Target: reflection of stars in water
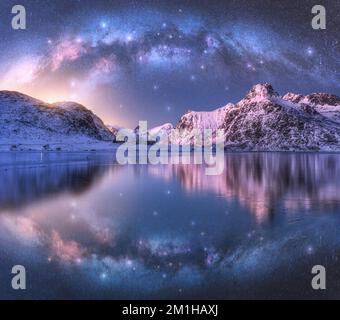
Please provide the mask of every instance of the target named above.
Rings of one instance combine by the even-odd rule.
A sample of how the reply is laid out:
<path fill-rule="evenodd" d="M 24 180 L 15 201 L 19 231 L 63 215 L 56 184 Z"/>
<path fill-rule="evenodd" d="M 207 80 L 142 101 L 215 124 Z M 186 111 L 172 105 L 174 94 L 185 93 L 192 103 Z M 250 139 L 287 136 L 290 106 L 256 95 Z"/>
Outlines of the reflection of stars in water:
<path fill-rule="evenodd" d="M 190 224 L 193 228 L 196 224 L 196 222 L 195 221 L 191 221 Z"/>
<path fill-rule="evenodd" d="M 156 216 L 158 216 L 158 212 L 157 211 L 153 211 L 153 215 Z"/>
<path fill-rule="evenodd" d="M 169 190 L 167 190 L 166 194 L 169 195 L 171 195 L 171 191 Z"/>
<path fill-rule="evenodd" d="M 70 204 L 70 205 L 72 208 L 76 208 L 78 204 L 77 203 L 76 201 L 72 201 Z"/>
<path fill-rule="evenodd" d="M 131 267 L 133 264 L 132 260 L 128 259 L 126 261 L 126 265 L 129 267 Z"/>
<path fill-rule="evenodd" d="M 252 236 L 255 235 L 255 230 L 250 231 L 252 232 L 247 233 L 247 237 L 250 238 L 254 237 Z"/>
<path fill-rule="evenodd" d="M 100 274 L 100 279 L 102 280 L 106 280 L 107 278 L 107 273 L 104 272 Z"/>

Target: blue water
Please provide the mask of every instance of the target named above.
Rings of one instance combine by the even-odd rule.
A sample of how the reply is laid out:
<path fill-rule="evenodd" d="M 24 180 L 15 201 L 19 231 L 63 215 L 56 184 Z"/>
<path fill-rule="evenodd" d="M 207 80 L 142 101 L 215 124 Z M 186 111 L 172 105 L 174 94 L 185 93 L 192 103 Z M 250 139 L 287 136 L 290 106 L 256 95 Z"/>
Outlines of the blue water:
<path fill-rule="evenodd" d="M 105 153 L 18 153 L 0 153 L 0 298 L 72 298 L 114 299 L 135 298 L 179 299 L 194 298 L 340 298 L 340 154 L 235 153 L 225 155 L 223 175 L 207 176 L 202 165 L 132 165 L 122 166 L 115 163 L 113 154 Z M 11 287 L 11 267 L 18 264 L 25 266 L 27 273 L 27 291 L 14 291 Z M 324 265 L 327 271 L 327 291 L 314 291 L 311 286 L 313 265 Z"/>

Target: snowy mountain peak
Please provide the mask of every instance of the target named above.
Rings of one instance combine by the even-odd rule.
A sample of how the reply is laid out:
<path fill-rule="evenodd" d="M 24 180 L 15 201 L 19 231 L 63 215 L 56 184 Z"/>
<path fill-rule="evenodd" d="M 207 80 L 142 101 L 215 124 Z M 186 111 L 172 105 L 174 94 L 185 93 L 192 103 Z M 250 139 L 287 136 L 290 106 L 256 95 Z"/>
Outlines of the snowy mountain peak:
<path fill-rule="evenodd" d="M 332 94 L 324 93 L 316 93 L 310 94 L 306 96 L 299 94 L 289 93 L 284 96 L 283 97 L 284 100 L 293 102 L 294 103 L 302 103 L 311 105 L 316 106 L 326 106 L 324 105 L 333 106 L 339 106 L 340 104 L 340 97 L 337 96 Z"/>
<path fill-rule="evenodd" d="M 197 129 L 203 130 L 204 129 L 210 129 L 215 130 L 221 126 L 224 120 L 227 110 L 235 106 L 230 103 L 223 107 L 219 108 L 212 111 L 204 112 L 190 111 L 182 116 L 176 127 L 178 129 L 188 130 Z"/>
<path fill-rule="evenodd" d="M 289 101 L 295 103 L 299 103 L 302 99 L 306 98 L 303 95 L 299 94 L 297 94 L 289 92 L 290 93 L 288 93 L 281 98 L 284 100 Z"/>
<path fill-rule="evenodd" d="M 155 137 L 163 135 L 168 135 L 170 134 L 172 129 L 174 129 L 173 125 L 171 123 L 167 123 L 160 126 L 153 128 L 149 130 L 149 134 L 151 137 Z"/>
<path fill-rule="evenodd" d="M 266 99 L 270 99 L 272 97 L 276 97 L 280 96 L 275 92 L 271 84 L 266 83 L 264 84 L 258 84 L 252 87 L 253 88 L 249 91 L 244 100 L 254 100 L 258 101 Z"/>
<path fill-rule="evenodd" d="M 325 106 L 323 105 L 335 106 L 340 105 L 340 97 L 337 96 L 332 94 L 324 93 L 314 93 L 309 95 L 308 96 L 307 94 L 306 99 L 310 104 L 314 105 L 318 105 Z"/>

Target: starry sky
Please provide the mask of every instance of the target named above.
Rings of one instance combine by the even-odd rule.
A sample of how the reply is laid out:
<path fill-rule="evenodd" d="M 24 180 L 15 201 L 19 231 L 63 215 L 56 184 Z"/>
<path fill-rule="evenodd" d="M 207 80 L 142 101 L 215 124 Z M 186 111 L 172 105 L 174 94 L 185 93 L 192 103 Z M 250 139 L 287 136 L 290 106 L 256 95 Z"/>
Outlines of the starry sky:
<path fill-rule="evenodd" d="M 212 0 L 190 1 L 74 0 L 2 0 L 0 4 L 0 90 L 17 90 L 48 102 L 71 100 L 84 104 L 102 118 L 105 123 L 133 127 L 140 120 L 148 120 L 151 127 L 167 122 L 176 123 L 182 114 L 189 110 L 211 110 L 230 102 L 238 102 L 255 83 L 270 82 L 279 93 L 294 92 L 298 93 L 325 92 L 340 94 L 340 46 L 339 42 L 340 26 L 340 1 L 321 1 L 234 0 L 222 1 Z M 14 31 L 11 27 L 11 7 L 19 3 L 27 8 L 27 30 Z M 316 4 L 325 5 L 327 12 L 327 30 L 314 30 L 311 26 L 312 15 L 311 8 Z"/>

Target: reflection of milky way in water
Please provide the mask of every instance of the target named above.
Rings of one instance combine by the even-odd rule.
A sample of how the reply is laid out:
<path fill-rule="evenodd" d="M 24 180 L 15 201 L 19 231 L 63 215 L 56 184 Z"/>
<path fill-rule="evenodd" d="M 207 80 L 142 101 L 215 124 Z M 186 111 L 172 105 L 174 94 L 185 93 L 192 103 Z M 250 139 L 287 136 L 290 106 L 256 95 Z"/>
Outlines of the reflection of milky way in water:
<path fill-rule="evenodd" d="M 115 166 L 110 155 L 51 155 L 36 159 L 41 154 L 24 154 L 16 160 L 17 166 L 7 166 L 3 157 L 0 166 L 1 185 L 0 210 L 0 283 L 8 283 L 10 265 L 21 263 L 28 268 L 29 290 L 25 293 L 17 293 L 0 286 L 0 297 L 26 296 L 31 297 L 98 297 L 111 298 L 174 297 L 178 298 L 203 297 L 295 297 L 321 295 L 310 290 L 311 267 L 316 264 L 322 264 L 329 268 L 328 276 L 334 278 L 333 285 L 330 278 L 327 294 L 337 298 L 340 289 L 335 281 L 339 271 L 340 239 L 337 231 L 340 220 L 340 156 L 321 154 L 226 154 L 224 174 L 217 176 L 206 176 L 202 167 L 189 165 L 163 166 Z"/>

